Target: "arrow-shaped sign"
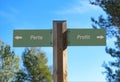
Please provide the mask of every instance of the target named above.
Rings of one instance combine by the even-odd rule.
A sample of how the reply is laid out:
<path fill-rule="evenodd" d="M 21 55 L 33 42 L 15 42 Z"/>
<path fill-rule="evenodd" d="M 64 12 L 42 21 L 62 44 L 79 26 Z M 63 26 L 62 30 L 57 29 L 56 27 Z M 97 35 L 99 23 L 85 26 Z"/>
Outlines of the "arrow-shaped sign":
<path fill-rule="evenodd" d="M 16 35 L 15 38 L 16 40 L 20 40 L 24 38 L 21 36 Z"/>
<path fill-rule="evenodd" d="M 100 35 L 95 37 L 98 39 L 103 39 L 105 37 L 102 35 Z"/>

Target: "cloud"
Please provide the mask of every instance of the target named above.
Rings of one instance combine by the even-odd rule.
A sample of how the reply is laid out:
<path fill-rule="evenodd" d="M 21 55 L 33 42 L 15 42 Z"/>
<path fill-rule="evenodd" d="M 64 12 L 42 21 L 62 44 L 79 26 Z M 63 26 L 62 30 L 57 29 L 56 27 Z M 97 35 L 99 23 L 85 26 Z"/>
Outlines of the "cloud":
<path fill-rule="evenodd" d="M 11 6 L 5 6 L 8 8 L 6 10 L 4 9 L 5 10 L 1 9 L 0 12 L 0 17 L 4 18 L 5 19 L 11 20 L 15 19 L 15 16 L 20 12 L 18 10 Z"/>
<path fill-rule="evenodd" d="M 0 12 L 0 16 L 3 18 L 10 18 L 10 19 L 14 17 L 13 15 L 8 12 L 4 11 L 1 10 Z"/>
<path fill-rule="evenodd" d="M 9 8 L 10 12 L 14 14 L 18 14 L 19 13 L 18 9 L 15 8 L 11 6 L 9 6 Z"/>
<path fill-rule="evenodd" d="M 95 6 L 90 4 L 89 1 L 83 0 L 82 1 L 80 0 L 78 2 L 74 3 L 67 7 L 62 9 L 63 10 L 58 10 L 54 12 L 57 14 L 64 14 L 62 15 L 71 14 L 83 14 L 89 12 L 93 10 L 97 11 L 100 10 L 100 7 Z"/>

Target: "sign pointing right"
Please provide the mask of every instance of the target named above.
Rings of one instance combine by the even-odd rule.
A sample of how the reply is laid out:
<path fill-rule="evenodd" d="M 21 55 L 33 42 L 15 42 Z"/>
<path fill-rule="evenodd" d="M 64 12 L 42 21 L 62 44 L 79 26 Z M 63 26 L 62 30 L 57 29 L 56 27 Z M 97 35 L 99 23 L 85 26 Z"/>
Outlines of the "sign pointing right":
<path fill-rule="evenodd" d="M 105 29 L 68 29 L 68 34 L 67 32 L 68 35 L 67 36 L 68 46 L 105 46 L 106 44 L 106 33 Z"/>

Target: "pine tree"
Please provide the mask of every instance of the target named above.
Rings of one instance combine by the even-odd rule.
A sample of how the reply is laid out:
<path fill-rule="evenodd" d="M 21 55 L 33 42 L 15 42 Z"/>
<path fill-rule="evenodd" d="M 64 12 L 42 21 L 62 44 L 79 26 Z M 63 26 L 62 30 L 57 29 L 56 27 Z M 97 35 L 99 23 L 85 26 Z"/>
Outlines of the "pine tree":
<path fill-rule="evenodd" d="M 106 63 L 103 64 L 104 68 L 105 66 L 106 72 L 105 70 L 106 76 L 106 80 L 109 82 L 120 82 L 120 0 L 95 0 L 95 2 L 91 2 L 90 0 L 91 4 L 98 6 L 100 6 L 104 11 L 104 13 L 105 11 L 107 16 L 105 19 L 102 15 L 100 16 L 99 16 L 98 20 L 97 20 L 93 18 L 91 18 L 91 19 L 93 23 L 93 27 L 97 29 L 98 28 L 105 28 L 107 32 L 107 38 L 111 38 L 113 37 L 117 39 L 114 43 L 115 47 L 116 48 L 107 46 L 106 49 L 106 53 L 110 54 L 110 56 L 114 58 L 114 61 L 110 61 L 108 64 Z"/>
<path fill-rule="evenodd" d="M 41 49 L 33 48 L 26 48 L 24 54 L 23 52 L 22 60 L 23 58 L 23 63 L 26 70 L 24 71 L 25 70 L 21 70 L 21 72 L 18 72 L 19 76 L 17 76 L 17 78 L 16 82 L 22 82 L 26 81 L 31 82 L 52 82 L 52 75 L 48 66 L 47 65 L 47 59 L 44 53 L 39 50 Z"/>
<path fill-rule="evenodd" d="M 9 82 L 13 81 L 13 80 L 16 75 L 16 73 L 19 69 L 19 57 L 17 56 L 16 55 L 12 50 L 11 52 L 10 46 L 6 45 L 6 47 L 2 41 L 0 41 L 0 82 Z"/>

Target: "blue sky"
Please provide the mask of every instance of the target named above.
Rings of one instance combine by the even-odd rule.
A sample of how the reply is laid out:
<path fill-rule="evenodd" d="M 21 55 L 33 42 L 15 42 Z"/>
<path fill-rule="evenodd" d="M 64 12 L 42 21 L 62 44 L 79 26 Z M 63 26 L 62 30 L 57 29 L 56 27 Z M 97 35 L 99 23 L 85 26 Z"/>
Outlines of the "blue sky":
<path fill-rule="evenodd" d="M 16 29 L 52 29 L 52 21 L 55 20 L 66 20 L 67 22 L 67 28 L 79 28 L 77 29 L 84 28 L 92 28 L 91 23 L 92 23 L 90 19 L 92 17 L 96 18 L 100 15 L 102 14 L 105 16 L 106 16 L 104 12 L 103 12 L 101 8 L 94 6 L 93 6 L 89 4 L 89 0 L 0 0 L 0 40 L 2 40 L 7 44 L 12 46 L 13 44 L 13 30 Z M 111 60 L 111 57 L 107 54 L 105 52 L 105 46 L 77 46 L 69 47 L 69 45 L 67 49 L 68 51 L 68 82 L 73 82 L 92 81 L 96 81 L 105 82 L 105 75 L 104 75 L 101 73 L 105 71 L 104 68 L 102 66 L 103 62 Z M 53 56 L 53 51 L 52 47 L 42 47 L 41 50 L 46 53 L 46 54 L 48 58 L 48 65 L 51 66 L 52 66 Z M 18 55 L 21 55 L 24 49 L 25 48 L 14 48 L 16 47 L 12 48 Z M 110 43 L 111 42 L 110 46 L 111 44 L 112 46 L 112 41 L 108 40 L 106 45 L 110 45 L 107 43 Z"/>

